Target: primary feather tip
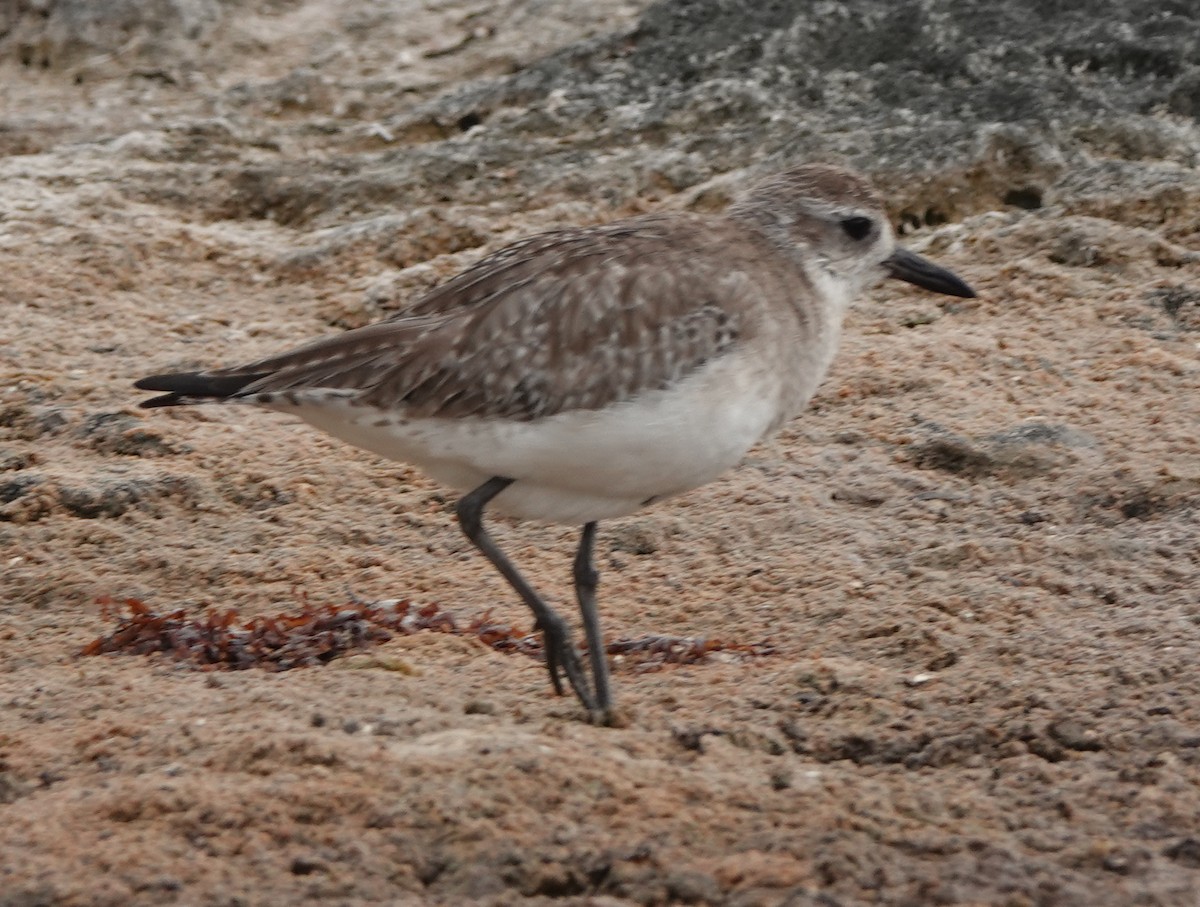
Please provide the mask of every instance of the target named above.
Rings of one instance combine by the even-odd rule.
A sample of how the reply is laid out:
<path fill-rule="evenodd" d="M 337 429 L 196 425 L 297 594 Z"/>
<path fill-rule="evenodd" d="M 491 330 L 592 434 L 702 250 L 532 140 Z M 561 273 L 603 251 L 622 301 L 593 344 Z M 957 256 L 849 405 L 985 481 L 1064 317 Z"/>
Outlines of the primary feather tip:
<path fill-rule="evenodd" d="M 244 388 L 264 376 L 260 374 L 224 376 L 193 372 L 161 374 L 145 377 L 134 382 L 134 387 L 141 390 L 164 391 L 163 395 L 139 402 L 139 408 L 154 408 L 200 402 L 216 399 L 224 399 L 234 396 Z"/>

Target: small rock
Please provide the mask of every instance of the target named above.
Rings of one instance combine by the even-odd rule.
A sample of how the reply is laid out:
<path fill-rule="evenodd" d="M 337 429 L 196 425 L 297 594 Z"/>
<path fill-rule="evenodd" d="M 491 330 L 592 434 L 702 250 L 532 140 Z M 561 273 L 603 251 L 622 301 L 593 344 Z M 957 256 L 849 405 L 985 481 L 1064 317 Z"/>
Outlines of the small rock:
<path fill-rule="evenodd" d="M 709 874 L 694 870 L 684 870 L 671 871 L 666 878 L 666 885 L 669 902 L 687 904 L 715 904 L 721 900 L 721 891 L 715 879 Z"/>
<path fill-rule="evenodd" d="M 610 546 L 611 550 L 642 556 L 656 553 L 659 547 L 658 541 L 645 528 L 634 525 L 617 527 L 610 533 Z"/>
<path fill-rule="evenodd" d="M 792 775 L 790 771 L 786 769 L 776 769 L 769 774 L 769 782 L 772 790 L 776 791 L 780 791 L 788 789 L 792 787 L 793 781 Z"/>
<path fill-rule="evenodd" d="M 1200 840 L 1191 837 L 1183 838 L 1167 847 L 1163 851 L 1164 856 L 1181 865 L 1193 869 L 1200 869 Z"/>
<path fill-rule="evenodd" d="M 1051 723 L 1048 727 L 1047 732 L 1052 739 L 1067 749 L 1079 751 L 1098 751 L 1104 749 L 1104 744 L 1095 730 L 1086 727 L 1076 719 L 1070 718 L 1062 718 Z"/>
<path fill-rule="evenodd" d="M 930 672 L 937 672 L 953 666 L 957 663 L 958 659 L 957 653 L 952 651 L 946 651 L 931 659 L 926 665 L 926 670 Z"/>
<path fill-rule="evenodd" d="M 294 875 L 308 875 L 315 872 L 324 871 L 325 868 L 322 862 L 310 856 L 300 856 L 293 858 L 289 868 Z"/>
<path fill-rule="evenodd" d="M 100 412 L 88 416 L 75 434 L 87 442 L 92 449 L 102 453 L 127 456 L 150 457 L 179 453 L 178 449 L 169 443 L 157 432 L 149 429 L 132 416 L 118 412 Z"/>
<path fill-rule="evenodd" d="M 34 475 L 26 475 L 0 482 L 0 504 L 10 503 L 22 497 L 43 481 L 41 477 Z"/>

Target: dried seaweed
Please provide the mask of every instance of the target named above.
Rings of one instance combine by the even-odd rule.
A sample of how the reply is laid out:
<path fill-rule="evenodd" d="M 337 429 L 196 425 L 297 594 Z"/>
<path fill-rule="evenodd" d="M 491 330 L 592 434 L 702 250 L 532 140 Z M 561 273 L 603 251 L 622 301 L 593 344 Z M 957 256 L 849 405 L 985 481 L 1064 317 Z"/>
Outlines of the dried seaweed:
<path fill-rule="evenodd" d="M 544 657 L 540 633 L 523 631 L 492 619 L 490 611 L 463 624 L 435 603 L 418 607 L 404 600 L 374 603 L 353 602 L 342 606 L 304 604 L 298 612 L 241 619 L 235 609 L 209 610 L 198 616 L 189 616 L 183 608 L 162 615 L 134 597 L 119 601 L 106 597 L 99 600 L 104 619 L 117 621 L 116 629 L 84 646 L 80 655 L 161 653 L 208 670 L 241 670 L 255 667 L 273 671 L 326 664 L 346 652 L 363 649 L 399 634 L 406 635 L 428 630 L 475 638 L 497 651 L 519 653 L 542 661 Z M 727 643 L 720 640 L 659 636 L 616 640 L 605 647 L 618 666 L 640 672 L 657 671 L 669 665 L 703 664 L 719 653 L 725 658 L 748 659 L 773 654 L 771 645 Z"/>
<path fill-rule="evenodd" d="M 240 620 L 237 610 L 210 610 L 197 617 L 189 617 L 183 608 L 161 615 L 136 598 L 116 602 L 105 597 L 98 602 L 106 619 L 118 618 L 116 630 L 91 642 L 81 650 L 81 655 L 162 653 L 207 668 L 238 670 L 254 667 L 277 671 L 326 663 L 344 653 L 390 639 L 394 632 L 406 634 L 424 630 L 458 632 L 453 617 L 434 604 L 416 608 L 405 602 L 373 604 L 354 603 L 341 607 L 305 603 L 299 612 Z"/>

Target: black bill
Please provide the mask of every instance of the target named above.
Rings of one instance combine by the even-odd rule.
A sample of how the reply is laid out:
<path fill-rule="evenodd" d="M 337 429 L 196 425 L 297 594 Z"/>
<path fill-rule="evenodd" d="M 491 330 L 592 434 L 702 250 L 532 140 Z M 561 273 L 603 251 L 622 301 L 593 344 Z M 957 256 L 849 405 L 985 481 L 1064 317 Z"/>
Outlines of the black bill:
<path fill-rule="evenodd" d="M 934 292 L 958 297 L 971 298 L 976 296 L 975 291 L 954 273 L 938 266 L 921 256 L 902 248 L 897 248 L 884 263 L 890 276 Z"/>

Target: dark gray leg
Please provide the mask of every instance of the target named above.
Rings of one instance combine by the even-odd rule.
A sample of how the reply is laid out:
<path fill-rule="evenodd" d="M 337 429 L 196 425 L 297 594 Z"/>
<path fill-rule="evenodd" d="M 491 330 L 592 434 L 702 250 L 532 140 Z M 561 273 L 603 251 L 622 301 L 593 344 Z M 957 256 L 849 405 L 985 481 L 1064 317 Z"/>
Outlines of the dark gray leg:
<path fill-rule="evenodd" d="M 534 614 L 543 637 L 547 667 L 556 692 L 563 694 L 560 672 L 564 673 L 580 701 L 589 712 L 595 712 L 596 706 L 577 651 L 571 641 L 569 629 L 563 618 L 545 603 L 500 550 L 484 527 L 482 522 L 483 510 L 492 499 L 515 481 L 502 477 L 494 477 L 460 499 L 456 509 L 460 526 L 468 538 L 504 577 Z"/>
<path fill-rule="evenodd" d="M 592 563 L 597 523 L 593 521 L 586 524 L 583 528 L 577 553 L 574 563 L 574 582 L 587 640 L 597 704 L 606 720 L 612 707 L 611 688 L 605 647 L 596 606 L 596 592 L 600 576 Z"/>

